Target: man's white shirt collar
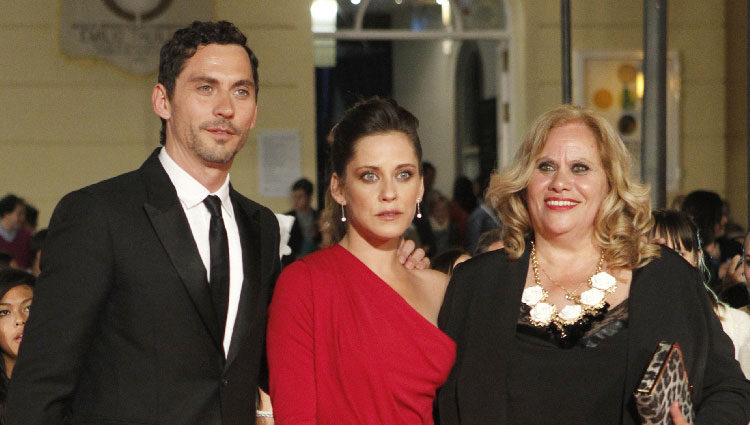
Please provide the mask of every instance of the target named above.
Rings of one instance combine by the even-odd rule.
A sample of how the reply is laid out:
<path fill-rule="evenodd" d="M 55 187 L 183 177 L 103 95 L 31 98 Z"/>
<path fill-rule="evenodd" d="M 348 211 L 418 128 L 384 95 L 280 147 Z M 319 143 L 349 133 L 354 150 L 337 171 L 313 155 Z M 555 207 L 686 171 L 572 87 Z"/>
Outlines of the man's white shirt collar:
<path fill-rule="evenodd" d="M 177 164 L 168 154 L 163 147 L 158 156 L 163 167 L 176 190 L 177 195 L 186 217 L 199 254 L 206 271 L 206 282 L 210 282 L 210 244 L 209 240 L 210 222 L 210 214 L 208 210 L 203 204 L 203 200 L 211 193 L 201 184 Z M 244 276 L 241 241 L 229 194 L 229 175 L 222 185 L 214 194 L 220 198 L 223 208 L 222 213 L 228 240 L 230 276 L 228 304 L 226 327 L 223 339 L 224 353 L 228 353 L 230 346 L 237 314 Z"/>
<path fill-rule="evenodd" d="M 178 198 L 185 207 L 189 209 L 203 203 L 204 199 L 209 195 L 213 194 L 220 198 L 224 212 L 233 218 L 233 210 L 229 194 L 229 183 L 230 179 L 228 174 L 222 186 L 216 192 L 212 193 L 199 182 L 178 165 L 167 153 L 166 148 L 162 148 L 158 157 L 163 167 L 173 184 L 176 190 Z"/>

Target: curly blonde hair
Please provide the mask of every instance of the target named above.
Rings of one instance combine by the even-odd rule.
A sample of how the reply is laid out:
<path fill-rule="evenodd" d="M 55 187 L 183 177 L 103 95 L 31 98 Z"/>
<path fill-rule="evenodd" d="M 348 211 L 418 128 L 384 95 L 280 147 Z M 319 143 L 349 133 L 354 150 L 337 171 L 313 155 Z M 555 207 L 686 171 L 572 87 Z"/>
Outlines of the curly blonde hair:
<path fill-rule="evenodd" d="M 536 161 L 544 147 L 551 130 L 572 123 L 583 123 L 594 133 L 609 188 L 596 217 L 594 234 L 609 266 L 629 268 L 641 267 L 658 256 L 659 248 L 648 241 L 647 235 L 653 224 L 650 206 L 649 187 L 633 178 L 630 173 L 630 154 L 614 128 L 601 116 L 590 110 L 570 105 L 562 105 L 543 114 L 535 121 L 511 164 L 502 171 L 493 175 L 486 196 L 486 201 L 497 210 L 503 224 L 503 239 L 506 251 L 513 260 L 519 258 L 525 249 L 526 240 L 533 237 L 533 230 L 526 203 L 526 189 L 535 168 Z"/>

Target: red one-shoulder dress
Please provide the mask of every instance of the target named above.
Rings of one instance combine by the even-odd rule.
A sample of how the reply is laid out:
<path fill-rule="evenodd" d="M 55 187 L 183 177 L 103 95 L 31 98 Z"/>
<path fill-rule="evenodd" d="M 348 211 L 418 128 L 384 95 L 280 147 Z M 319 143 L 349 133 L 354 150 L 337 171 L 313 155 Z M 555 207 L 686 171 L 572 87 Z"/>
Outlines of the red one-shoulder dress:
<path fill-rule="evenodd" d="M 278 280 L 270 308 L 267 341 L 271 394 L 275 420 L 277 425 L 326 424 L 398 425 L 433 424 L 432 405 L 437 388 L 444 384 L 455 358 L 455 343 L 410 306 L 400 295 L 343 247 L 336 245 L 307 256 L 287 267 Z"/>

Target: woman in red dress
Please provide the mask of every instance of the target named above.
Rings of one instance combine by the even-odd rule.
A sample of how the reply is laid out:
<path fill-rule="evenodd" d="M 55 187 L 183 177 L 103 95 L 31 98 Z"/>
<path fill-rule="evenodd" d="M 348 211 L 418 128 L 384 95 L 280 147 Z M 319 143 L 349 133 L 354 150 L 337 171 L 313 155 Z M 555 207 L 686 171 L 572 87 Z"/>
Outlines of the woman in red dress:
<path fill-rule="evenodd" d="M 438 313 L 448 281 L 447 275 L 431 270 L 408 270 L 402 266 L 397 254 L 400 238 L 413 219 L 424 190 L 421 169 L 421 147 L 417 132 L 418 119 L 392 100 L 373 98 L 354 105 L 331 131 L 330 213 L 340 239 L 338 244 L 307 256 L 287 267 L 279 278 L 269 312 L 268 345 L 271 395 L 276 425 L 320 424 L 433 424 L 432 406 L 436 390 L 446 379 L 455 358 L 455 343 L 436 327 Z"/>

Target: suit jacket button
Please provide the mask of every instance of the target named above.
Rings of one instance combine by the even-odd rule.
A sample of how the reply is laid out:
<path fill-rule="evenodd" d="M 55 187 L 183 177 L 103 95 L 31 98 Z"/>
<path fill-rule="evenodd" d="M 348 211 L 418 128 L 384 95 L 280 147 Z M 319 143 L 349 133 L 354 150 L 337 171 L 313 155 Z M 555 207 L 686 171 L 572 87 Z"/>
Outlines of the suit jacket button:
<path fill-rule="evenodd" d="M 221 379 L 222 386 L 227 386 L 229 383 L 229 379 L 225 377 Z"/>

